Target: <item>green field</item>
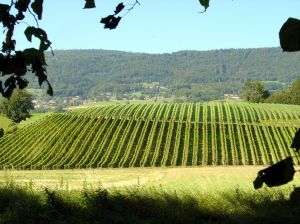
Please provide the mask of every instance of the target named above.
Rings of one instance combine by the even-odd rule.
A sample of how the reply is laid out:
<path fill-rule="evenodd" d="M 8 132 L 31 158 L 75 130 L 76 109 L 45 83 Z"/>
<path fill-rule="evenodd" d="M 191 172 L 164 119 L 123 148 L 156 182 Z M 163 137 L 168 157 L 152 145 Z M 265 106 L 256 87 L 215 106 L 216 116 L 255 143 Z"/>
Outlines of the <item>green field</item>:
<path fill-rule="evenodd" d="M 1 168 L 28 169 L 67 169 L 74 168 L 161 167 L 221 165 L 268 165 L 273 164 L 289 156 L 293 157 L 295 165 L 299 165 L 299 158 L 290 147 L 292 140 L 300 121 L 299 106 L 267 104 L 257 104 L 226 102 L 210 102 L 212 103 L 156 104 L 140 104 L 116 105 L 75 109 L 63 114 L 53 114 L 39 121 L 20 129 L 11 135 L 5 136 L 0 140 L 0 162 Z"/>
<path fill-rule="evenodd" d="M 26 118 L 26 120 L 21 121 L 18 125 L 19 128 L 22 128 L 37 122 L 52 114 L 52 112 L 48 112 L 46 113 L 32 113 L 30 117 L 31 118 Z"/>
<path fill-rule="evenodd" d="M 299 157 L 290 146 L 300 119 L 300 106 L 219 102 L 188 104 L 119 104 L 74 109 L 62 114 L 55 113 L 42 117 L 37 115 L 22 124 L 17 131 L 0 138 L 0 220 L 5 223 L 223 223 L 300 223 L 297 207 L 289 196 L 300 183 L 299 173 L 295 173 L 294 180 L 280 187 L 254 190 L 253 183 L 258 171 L 291 155 L 296 166 L 300 163 Z"/>
<path fill-rule="evenodd" d="M 3 116 L 0 116 L 0 128 L 7 128 L 8 127 L 13 123 L 12 120 L 9 119 Z"/>
<path fill-rule="evenodd" d="M 215 193 L 233 190 L 238 186 L 245 191 L 249 192 L 254 191 L 253 182 L 257 175 L 258 171 L 265 168 L 264 166 L 207 166 L 203 167 L 177 167 L 169 168 L 165 167 L 131 168 L 89 169 L 75 169 L 53 170 L 15 170 L 9 169 L 0 171 L 0 183 L 9 180 L 13 181 L 17 184 L 25 186 L 32 182 L 35 190 L 41 190 L 47 187 L 51 189 L 68 190 L 81 190 L 85 187 L 96 189 L 100 186 L 107 189 L 122 189 L 130 187 L 142 187 L 146 189 L 156 188 L 160 188 L 166 191 L 172 192 L 177 191 L 186 191 L 192 194 L 196 191 Z M 300 186 L 300 174 L 295 174 L 295 180 L 276 189 L 286 189 L 291 188 L 295 185 Z M 298 170 L 300 167 L 294 167 Z"/>
<path fill-rule="evenodd" d="M 0 218 L 3 223 L 150 223 L 223 223 L 239 223 L 243 224 L 260 223 L 299 223 L 298 207 L 291 207 L 290 196 L 295 186 L 299 186 L 299 174 L 295 174 L 295 180 L 281 187 L 254 190 L 252 182 L 261 166 L 219 166 L 207 167 L 165 168 L 140 168 L 49 170 L 0 170 Z"/>

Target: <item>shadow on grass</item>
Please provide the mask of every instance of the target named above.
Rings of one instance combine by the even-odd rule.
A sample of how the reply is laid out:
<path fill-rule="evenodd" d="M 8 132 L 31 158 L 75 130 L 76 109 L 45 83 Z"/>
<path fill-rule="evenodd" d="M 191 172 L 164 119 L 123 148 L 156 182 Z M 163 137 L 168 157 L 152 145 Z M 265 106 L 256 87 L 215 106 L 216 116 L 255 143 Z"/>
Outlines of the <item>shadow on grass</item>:
<path fill-rule="evenodd" d="M 71 190 L 58 190 L 54 191 L 47 189 L 40 192 L 34 191 L 28 188 L 15 186 L 2 186 L 0 189 L 0 223 L 7 223 L 122 223 L 300 223 L 300 215 L 292 212 L 288 197 L 292 190 L 284 190 L 262 189 L 262 191 L 244 192 L 238 188 L 230 191 L 211 194 L 207 193 L 169 192 L 159 189 L 129 188 L 121 191 L 116 189 L 109 191 L 101 188 L 97 189 L 86 189 L 81 191 Z"/>

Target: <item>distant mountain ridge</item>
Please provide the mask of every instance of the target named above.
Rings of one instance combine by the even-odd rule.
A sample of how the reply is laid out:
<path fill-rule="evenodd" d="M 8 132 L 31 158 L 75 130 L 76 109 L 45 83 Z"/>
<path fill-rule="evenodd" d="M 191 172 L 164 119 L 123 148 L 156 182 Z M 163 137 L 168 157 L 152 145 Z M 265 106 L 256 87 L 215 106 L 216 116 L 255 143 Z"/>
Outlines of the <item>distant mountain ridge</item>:
<path fill-rule="evenodd" d="M 225 49 L 206 51 L 183 51 L 161 54 L 134 53 L 108 50 L 60 50 L 54 51 L 54 56 L 49 52 L 46 53 L 47 69 L 49 79 L 54 89 L 55 95 L 88 95 L 97 95 L 104 92 L 117 92 L 121 94 L 132 91 L 133 86 L 138 91 L 142 88 L 142 83 L 147 83 L 158 82 L 162 86 L 168 86 L 175 95 L 197 96 L 209 92 L 216 96 L 225 93 L 237 93 L 243 91 L 243 83 L 248 80 L 257 80 L 264 81 L 265 88 L 272 91 L 284 89 L 300 75 L 300 54 L 282 52 L 281 48 L 259 48 L 255 49 Z M 38 88 L 38 83 L 30 78 L 30 88 Z"/>

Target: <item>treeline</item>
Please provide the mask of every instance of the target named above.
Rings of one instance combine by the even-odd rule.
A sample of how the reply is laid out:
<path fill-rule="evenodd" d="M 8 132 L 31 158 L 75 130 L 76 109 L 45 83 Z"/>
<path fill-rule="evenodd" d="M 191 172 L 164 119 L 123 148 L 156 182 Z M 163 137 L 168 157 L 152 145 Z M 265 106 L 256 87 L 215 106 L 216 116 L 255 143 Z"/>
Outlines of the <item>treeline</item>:
<path fill-rule="evenodd" d="M 300 55 L 296 53 L 285 53 L 279 48 L 260 48 L 258 49 L 226 49 L 206 51 L 184 51 L 162 54 L 131 53 L 127 52 L 104 50 L 62 50 L 54 51 L 54 56 L 49 52 L 46 53 L 47 71 L 56 96 L 65 96 L 84 95 L 87 97 L 100 95 L 106 92 L 112 92 L 118 96 L 135 91 L 149 91 L 149 89 L 143 89 L 143 83 L 149 83 L 158 82 L 160 87 L 165 87 L 170 91 L 152 89 L 153 92 L 163 92 L 159 94 L 171 94 L 179 97 L 184 96 L 190 99 L 197 99 L 208 100 L 219 99 L 224 93 L 241 93 L 245 89 L 243 83 L 247 81 L 256 80 L 263 81 L 264 87 L 272 93 L 279 91 L 288 89 L 288 87 L 295 79 L 299 77 L 299 71 L 298 66 Z M 30 88 L 39 88 L 34 76 L 29 77 L 30 84 Z"/>
<path fill-rule="evenodd" d="M 287 104 L 300 105 L 300 77 L 299 77 L 292 83 L 288 89 L 283 91 L 279 91 L 272 95 L 270 95 L 270 92 L 264 88 L 262 82 L 256 80 L 254 81 L 248 81 L 244 83 L 246 89 L 241 95 L 243 98 L 245 100 L 252 103 L 268 103 L 283 104 Z"/>
<path fill-rule="evenodd" d="M 300 105 L 300 78 L 297 78 L 291 85 L 289 89 L 285 91 L 283 91 L 276 93 L 265 100 L 266 103 L 270 103 L 285 104 L 291 104 Z"/>

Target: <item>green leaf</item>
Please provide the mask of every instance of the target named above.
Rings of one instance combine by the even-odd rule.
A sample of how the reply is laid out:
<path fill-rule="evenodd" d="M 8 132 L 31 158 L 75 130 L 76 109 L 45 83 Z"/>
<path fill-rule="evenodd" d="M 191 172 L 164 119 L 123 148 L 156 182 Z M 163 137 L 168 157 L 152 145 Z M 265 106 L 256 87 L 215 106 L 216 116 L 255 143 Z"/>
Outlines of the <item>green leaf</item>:
<path fill-rule="evenodd" d="M 0 4 L 0 22 L 2 22 L 4 18 L 8 17 L 9 15 L 8 11 L 9 7 L 9 5 L 4 4 Z"/>
<path fill-rule="evenodd" d="M 45 56 L 43 51 L 38 50 L 34 48 L 30 48 L 26 49 L 22 52 L 25 52 L 23 53 L 29 55 L 34 58 L 35 57 L 39 58 L 40 62 L 41 60 L 42 65 L 47 65 L 45 60 Z"/>
<path fill-rule="evenodd" d="M 19 20 L 23 20 L 25 17 L 23 13 L 21 12 L 23 11 L 19 11 L 17 15 L 16 14 L 16 19 Z"/>
<path fill-rule="evenodd" d="M 16 18 L 18 20 L 23 20 L 25 17 L 23 13 L 24 12 L 26 12 L 28 8 L 30 1 L 31 0 L 18 0 L 17 2 L 16 0 L 15 7 L 18 11 L 18 15 L 17 13 Z"/>
<path fill-rule="evenodd" d="M 16 87 L 15 82 L 11 82 L 8 86 L 9 87 L 5 88 L 7 90 L 4 90 L 2 95 L 4 95 L 2 96 L 9 99 L 11 96 L 13 92 L 13 91 Z"/>
<path fill-rule="evenodd" d="M 30 2 L 30 0 L 18 0 L 17 2 L 16 0 L 15 7 L 18 11 L 25 12 L 26 12 Z"/>
<path fill-rule="evenodd" d="M 261 188 L 264 182 L 262 178 L 263 177 L 258 176 L 254 181 L 253 183 L 254 185 L 255 190 L 256 189 Z"/>
<path fill-rule="evenodd" d="M 106 17 L 101 19 L 100 23 L 101 23 L 105 24 L 104 28 L 113 29 L 115 29 L 120 21 L 122 17 L 114 17 L 114 15 L 110 15 Z"/>
<path fill-rule="evenodd" d="M 2 85 L 2 81 L 0 81 L 0 92 L 3 96 L 4 91 Z"/>
<path fill-rule="evenodd" d="M 84 8 L 84 9 L 95 8 L 96 7 L 95 4 L 94 0 L 85 0 L 86 2 Z"/>
<path fill-rule="evenodd" d="M 44 51 L 48 49 L 50 47 L 51 43 L 49 40 L 41 40 L 39 48 L 39 50 Z"/>
<path fill-rule="evenodd" d="M 202 13 L 206 11 L 206 10 L 209 6 L 209 0 L 199 0 L 200 4 L 205 8 L 203 12 L 200 13 Z"/>
<path fill-rule="evenodd" d="M 43 29 L 34 27 L 33 26 L 28 26 L 24 32 L 25 36 L 26 36 L 27 40 L 31 42 L 32 40 L 32 35 L 40 39 L 40 45 L 39 49 L 40 51 L 44 51 L 48 49 L 50 47 L 51 43 L 48 39 L 47 36 L 47 34 Z"/>
<path fill-rule="evenodd" d="M 3 94 L 2 92 L 3 97 L 10 98 L 11 94 L 12 94 L 14 89 L 16 88 L 15 79 L 12 74 L 10 77 L 6 79 L 4 84 L 5 88 L 3 90 Z"/>
<path fill-rule="evenodd" d="M 18 89 L 23 89 L 27 87 L 29 82 L 27 80 L 20 77 L 17 77 L 16 79 L 18 87 L 20 88 Z"/>
<path fill-rule="evenodd" d="M 289 52 L 300 51 L 300 20 L 293 18 L 289 18 L 283 25 L 280 30 L 279 35 L 280 40 L 280 44 L 283 50 Z"/>
<path fill-rule="evenodd" d="M 297 153 L 300 149 L 300 130 L 299 128 L 296 132 L 291 145 L 291 148 L 295 148 Z"/>
<path fill-rule="evenodd" d="M 34 0 L 34 1 L 31 5 L 31 7 L 36 14 L 37 16 L 38 14 L 38 19 L 40 20 L 42 19 L 43 5 L 43 0 Z"/>
<path fill-rule="evenodd" d="M 38 28 L 31 26 L 29 26 L 29 28 L 28 26 L 24 32 L 25 35 L 28 41 L 31 42 L 32 40 L 32 35 L 37 36 L 35 37 L 39 37 L 40 36 L 40 32 L 39 32 Z"/>
<path fill-rule="evenodd" d="M 10 77 L 5 80 L 4 85 L 6 87 L 8 87 L 11 83 L 15 81 L 14 77 L 11 75 Z"/>
<path fill-rule="evenodd" d="M 52 87 L 49 82 L 50 81 L 46 80 L 48 86 L 47 90 L 47 94 L 51 96 L 53 96 L 53 92 L 54 94 Z"/>
<path fill-rule="evenodd" d="M 261 187 L 262 186 L 261 181 L 262 181 L 269 187 L 279 186 L 287 183 L 293 180 L 293 175 L 294 177 L 295 170 L 292 163 L 292 157 L 287 157 L 287 158 L 269 167 L 258 172 L 258 176 L 253 183 L 254 184 L 254 188 L 257 189 Z"/>
<path fill-rule="evenodd" d="M 42 85 L 44 81 L 47 81 L 47 75 L 45 74 L 43 69 L 38 69 L 40 70 L 36 70 L 36 75 L 38 78 L 38 82 L 40 86 Z"/>
<path fill-rule="evenodd" d="M 118 7 L 117 5 L 115 12 L 114 10 L 115 14 L 115 15 L 122 11 L 125 6 L 124 7 L 123 2 L 122 2 L 118 4 Z"/>

